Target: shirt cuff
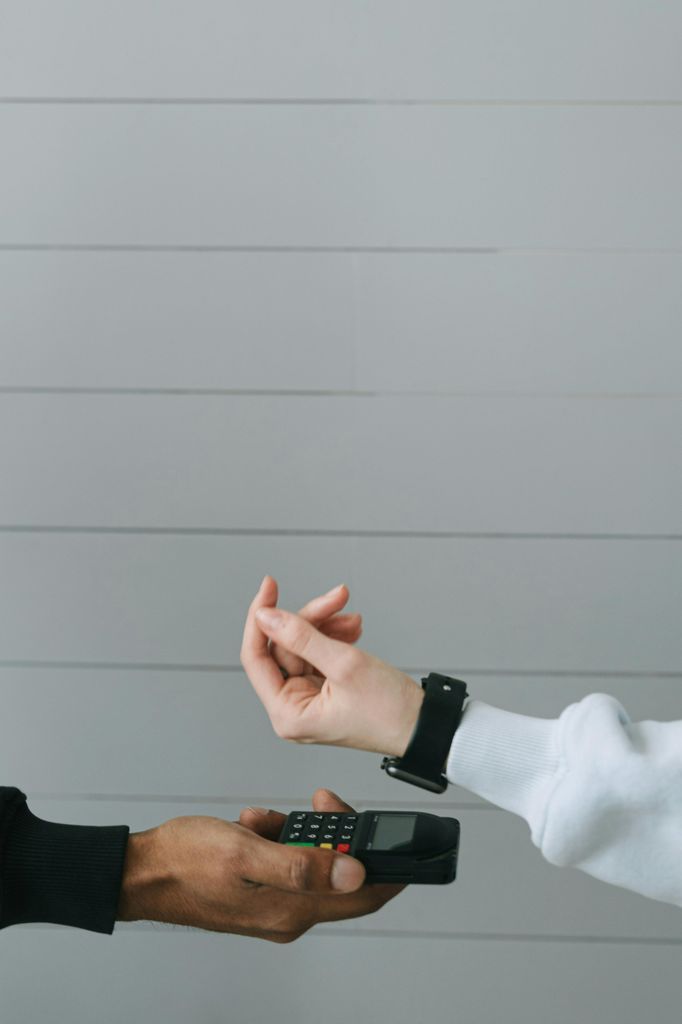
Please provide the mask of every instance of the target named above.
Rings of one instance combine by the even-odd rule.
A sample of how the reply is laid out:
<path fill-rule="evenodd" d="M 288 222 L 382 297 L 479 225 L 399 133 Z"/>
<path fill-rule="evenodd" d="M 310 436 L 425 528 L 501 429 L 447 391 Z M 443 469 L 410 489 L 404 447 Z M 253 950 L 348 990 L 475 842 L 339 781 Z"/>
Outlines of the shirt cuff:
<path fill-rule="evenodd" d="M 45 821 L 34 816 L 25 803 L 16 808 L 6 833 L 0 866 L 0 928 L 22 923 L 39 922 L 60 924 L 112 935 L 114 928 L 129 830 L 129 826 L 79 826 Z"/>
<path fill-rule="evenodd" d="M 561 762 L 557 741 L 558 720 L 540 719 L 509 712 L 472 699 L 467 704 L 452 744 L 446 765 L 446 774 L 449 782 L 459 785 L 503 808 L 524 817 L 530 824 L 534 842 L 540 839 L 549 797 L 561 773 Z"/>

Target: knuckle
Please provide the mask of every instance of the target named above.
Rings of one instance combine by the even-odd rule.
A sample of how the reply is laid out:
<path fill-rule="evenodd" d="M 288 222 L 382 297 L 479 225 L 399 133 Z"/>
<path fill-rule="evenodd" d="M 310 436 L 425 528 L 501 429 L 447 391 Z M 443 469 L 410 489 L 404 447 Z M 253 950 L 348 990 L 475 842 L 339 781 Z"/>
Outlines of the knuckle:
<path fill-rule="evenodd" d="M 294 908 L 289 906 L 285 909 L 281 907 L 270 913 L 266 925 L 266 929 L 272 940 L 281 943 L 290 943 L 301 937 L 310 925 L 306 920 L 306 916 L 299 907 Z"/>
<path fill-rule="evenodd" d="M 269 940 L 278 944 L 289 944 L 291 943 L 300 937 L 301 933 L 296 931 L 289 931 L 285 932 L 281 932 L 269 935 Z"/>
<path fill-rule="evenodd" d="M 273 729 L 278 737 L 286 740 L 290 740 L 294 741 L 298 739 L 298 733 L 294 724 L 286 714 L 278 713 L 274 713 L 271 717 L 271 722 Z"/>
<path fill-rule="evenodd" d="M 345 678 L 358 672 L 361 667 L 363 659 L 362 653 L 354 647 L 348 646 L 339 656 L 339 674 Z"/>
<path fill-rule="evenodd" d="M 306 629 L 303 625 L 296 623 L 291 628 L 291 632 L 290 637 L 294 648 L 299 656 L 304 656 L 310 649 L 312 637 L 310 631 Z"/>
<path fill-rule="evenodd" d="M 383 890 L 379 889 L 377 892 L 375 887 L 369 885 L 368 890 L 371 897 L 371 901 L 366 912 L 369 915 L 378 913 L 388 901 L 393 897 L 394 893 L 387 893 Z"/>
<path fill-rule="evenodd" d="M 299 891 L 304 891 L 313 887 L 314 877 L 315 874 L 313 865 L 309 857 L 302 854 L 297 854 L 291 858 L 289 869 L 289 879 L 292 889 Z"/>
<path fill-rule="evenodd" d="M 286 739 L 290 739 L 290 731 L 285 718 L 281 715 L 276 713 L 271 716 L 271 722 L 274 732 L 279 738 Z"/>

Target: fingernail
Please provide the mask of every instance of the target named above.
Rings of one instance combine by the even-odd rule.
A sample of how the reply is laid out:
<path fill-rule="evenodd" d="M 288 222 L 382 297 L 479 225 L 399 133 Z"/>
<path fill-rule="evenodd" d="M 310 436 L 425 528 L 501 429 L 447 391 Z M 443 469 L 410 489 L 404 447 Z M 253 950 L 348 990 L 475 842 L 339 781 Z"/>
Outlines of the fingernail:
<path fill-rule="evenodd" d="M 331 883 L 333 889 L 341 891 L 349 891 L 356 890 L 362 882 L 364 875 L 361 866 L 355 861 L 345 855 L 340 855 L 335 858 L 331 873 Z"/>
<path fill-rule="evenodd" d="M 260 592 L 265 584 L 266 581 L 268 577 L 266 573 L 266 576 L 264 576 L 262 581 L 259 587 L 259 592 Z"/>
<path fill-rule="evenodd" d="M 341 590 L 345 585 L 346 584 L 340 584 L 331 590 L 329 593 L 335 593 Z"/>
<path fill-rule="evenodd" d="M 268 809 L 258 806 L 249 806 L 247 809 L 259 815 L 266 815 L 269 813 Z"/>
<path fill-rule="evenodd" d="M 256 613 L 256 619 L 266 627 L 275 628 L 282 623 L 283 618 L 280 612 L 276 611 L 273 609 L 259 609 Z"/>

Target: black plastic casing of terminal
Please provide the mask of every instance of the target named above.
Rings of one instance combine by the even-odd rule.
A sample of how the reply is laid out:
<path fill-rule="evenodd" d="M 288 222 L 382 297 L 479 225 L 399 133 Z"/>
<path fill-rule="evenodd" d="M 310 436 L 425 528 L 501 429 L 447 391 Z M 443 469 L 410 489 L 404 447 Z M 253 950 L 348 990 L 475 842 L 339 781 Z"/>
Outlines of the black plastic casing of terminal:
<path fill-rule="evenodd" d="M 460 824 L 457 819 L 419 812 L 368 810 L 359 814 L 357 824 L 348 853 L 362 862 L 367 872 L 367 883 L 448 884 L 456 879 L 460 831 Z M 405 817 L 416 818 L 411 837 L 408 841 L 388 849 L 381 849 L 376 846 L 374 839 L 380 820 Z M 280 837 L 280 842 L 285 842 L 295 812 L 291 812 Z"/>

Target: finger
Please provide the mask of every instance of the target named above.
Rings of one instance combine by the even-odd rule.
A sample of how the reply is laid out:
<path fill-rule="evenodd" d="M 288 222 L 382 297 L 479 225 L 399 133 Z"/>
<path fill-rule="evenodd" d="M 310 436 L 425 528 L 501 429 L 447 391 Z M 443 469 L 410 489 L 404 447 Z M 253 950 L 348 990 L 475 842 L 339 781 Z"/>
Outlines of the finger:
<path fill-rule="evenodd" d="M 249 807 L 241 810 L 238 823 L 264 838 L 274 841 L 278 841 L 287 818 L 285 814 L 273 810 L 260 807 Z"/>
<path fill-rule="evenodd" d="M 298 614 L 316 625 L 331 616 L 330 615 L 344 607 L 347 603 L 350 595 L 346 584 L 341 584 L 324 594 L 314 598 L 299 610 Z"/>
<path fill-rule="evenodd" d="M 315 897 L 314 913 L 318 921 L 337 921 L 365 916 L 378 910 L 405 889 L 407 885 L 394 883 L 388 884 L 365 884 L 360 890 L 351 893 L 334 895 L 319 895 Z"/>
<path fill-rule="evenodd" d="M 287 820 L 287 815 L 277 811 L 256 806 L 250 806 L 240 811 L 239 823 L 250 830 L 265 838 L 277 841 Z M 312 798 L 312 806 L 314 811 L 330 813 L 336 811 L 354 812 L 355 808 L 341 799 L 337 794 L 327 788 L 320 788 L 315 791 Z"/>
<path fill-rule="evenodd" d="M 349 642 L 349 637 L 353 637 L 358 638 L 362 633 L 362 616 L 358 613 L 350 613 L 342 615 L 336 615 L 321 623 L 318 628 L 321 632 L 330 637 L 344 640 L 344 642 Z"/>
<path fill-rule="evenodd" d="M 281 941 L 283 918 L 290 923 L 292 933 L 297 937 L 318 923 L 338 921 L 364 916 L 375 912 L 405 889 L 405 884 L 383 884 L 370 886 L 366 885 L 356 892 L 328 894 L 304 894 L 279 891 L 275 900 L 273 890 L 264 885 L 251 888 L 251 900 L 257 917 L 263 924 L 263 937 Z"/>
<path fill-rule="evenodd" d="M 256 613 L 256 620 L 260 628 L 275 642 L 291 653 L 298 655 L 317 669 L 325 676 L 336 674 L 348 655 L 349 649 L 347 644 L 326 636 L 300 616 L 285 610 L 260 607 Z M 281 677 L 281 673 L 272 663 L 274 670 Z M 270 617 L 278 617 L 274 623 Z M 278 686 L 277 692 L 282 688 Z"/>
<path fill-rule="evenodd" d="M 249 838 L 245 843 L 242 859 L 242 876 L 245 880 L 296 894 L 352 892 L 363 886 L 365 878 L 365 867 L 358 861 L 346 854 L 340 854 L 324 849 L 282 844 L 270 841 L 245 829 L 244 836 Z"/>
<path fill-rule="evenodd" d="M 355 644 L 362 634 L 362 618 L 358 613 L 346 615 L 336 615 L 319 625 L 320 631 L 326 635 L 342 641 L 347 644 Z M 286 670 L 289 675 L 306 675 L 312 672 L 311 666 L 297 655 L 291 654 L 277 644 L 271 644 L 271 655 L 280 667 Z"/>
<path fill-rule="evenodd" d="M 240 657 L 250 681 L 266 709 L 270 710 L 285 682 L 281 672 L 271 655 L 268 644 L 268 637 L 262 629 L 256 617 L 257 610 L 264 607 L 273 607 L 277 600 L 277 582 L 271 577 L 266 575 L 249 608 L 243 635 Z"/>
<path fill-rule="evenodd" d="M 321 629 L 329 621 L 344 622 L 351 617 L 337 614 L 347 603 L 349 596 L 349 591 L 344 583 L 333 588 L 325 594 L 314 598 L 299 610 L 298 614 Z M 307 675 L 311 670 L 307 662 L 295 655 L 285 651 L 277 645 L 271 645 L 271 653 L 278 665 L 286 671 L 288 675 Z M 346 627 L 339 626 L 340 633 L 334 626 L 334 632 L 330 633 L 324 630 L 326 635 L 332 635 L 347 642 L 355 642 L 360 634 L 356 633 L 352 641 L 344 631 Z"/>
<path fill-rule="evenodd" d="M 276 581 L 271 577 L 266 575 L 261 584 L 249 607 L 243 635 L 242 653 L 246 651 L 259 655 L 267 652 L 268 646 L 267 638 L 262 633 L 254 616 L 258 608 L 267 606 L 272 608 L 276 605 L 278 597 L 278 587 Z"/>
<path fill-rule="evenodd" d="M 319 788 L 314 793 L 312 799 L 312 806 L 315 811 L 330 813 L 336 811 L 355 812 L 355 808 L 343 801 L 337 794 L 330 790 L 325 788 Z"/>
<path fill-rule="evenodd" d="M 405 884 L 374 884 L 368 886 L 366 882 L 361 892 L 326 900 L 319 908 L 322 920 L 339 920 L 366 915 L 378 909 L 406 888 Z M 327 813 L 335 811 L 354 812 L 355 808 L 343 800 L 332 790 L 325 788 L 315 790 L 312 799 L 313 810 Z"/>

